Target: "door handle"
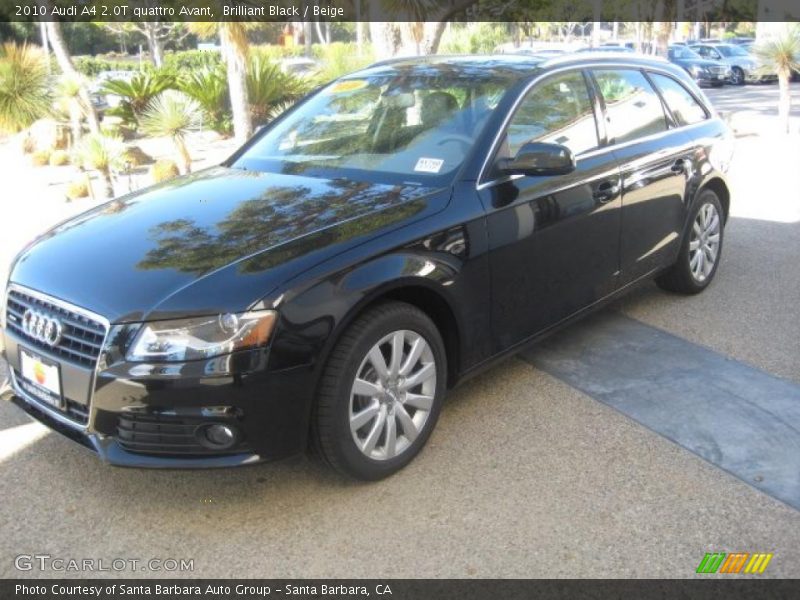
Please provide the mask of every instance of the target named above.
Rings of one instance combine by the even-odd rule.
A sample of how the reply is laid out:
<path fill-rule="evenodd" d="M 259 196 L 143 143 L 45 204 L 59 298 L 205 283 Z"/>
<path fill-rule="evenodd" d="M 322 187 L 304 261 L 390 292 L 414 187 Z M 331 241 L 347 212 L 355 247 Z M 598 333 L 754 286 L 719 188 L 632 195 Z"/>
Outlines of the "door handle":
<path fill-rule="evenodd" d="M 619 195 L 621 188 L 619 181 L 614 181 L 610 180 L 599 184 L 593 193 L 593 198 L 600 203 L 606 203 L 614 199 Z"/>
<path fill-rule="evenodd" d="M 682 174 L 686 172 L 686 159 L 679 159 L 674 162 L 670 168 L 671 171 L 676 174 Z"/>

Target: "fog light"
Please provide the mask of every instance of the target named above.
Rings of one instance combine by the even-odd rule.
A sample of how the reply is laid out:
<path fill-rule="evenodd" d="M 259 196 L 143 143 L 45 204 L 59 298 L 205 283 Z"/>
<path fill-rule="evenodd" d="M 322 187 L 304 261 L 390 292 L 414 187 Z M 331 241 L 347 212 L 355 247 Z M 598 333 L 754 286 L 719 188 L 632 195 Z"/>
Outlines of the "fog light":
<path fill-rule="evenodd" d="M 199 426 L 196 431 L 196 435 L 199 442 L 204 446 L 211 449 L 228 449 L 235 445 L 239 440 L 239 433 L 237 428 L 232 425 L 220 423 L 210 423 Z"/>

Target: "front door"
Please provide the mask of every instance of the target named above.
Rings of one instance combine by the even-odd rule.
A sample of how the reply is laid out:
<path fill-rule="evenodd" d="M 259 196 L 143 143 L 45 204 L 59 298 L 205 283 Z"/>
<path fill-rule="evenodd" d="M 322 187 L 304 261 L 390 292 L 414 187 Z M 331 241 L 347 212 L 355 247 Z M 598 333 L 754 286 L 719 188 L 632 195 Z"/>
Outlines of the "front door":
<path fill-rule="evenodd" d="M 493 163 L 513 157 L 526 142 L 556 143 L 569 147 L 576 156 L 577 169 L 569 175 L 503 177 L 490 169 L 479 186 L 482 201 L 487 211 L 491 274 L 492 318 L 495 349 L 500 351 L 557 323 L 572 314 L 606 296 L 616 288 L 619 266 L 621 187 L 620 174 L 612 151 L 600 148 L 602 137 L 595 118 L 599 107 L 582 72 L 578 70 L 551 76 L 536 84 L 521 102 L 504 133 Z"/>

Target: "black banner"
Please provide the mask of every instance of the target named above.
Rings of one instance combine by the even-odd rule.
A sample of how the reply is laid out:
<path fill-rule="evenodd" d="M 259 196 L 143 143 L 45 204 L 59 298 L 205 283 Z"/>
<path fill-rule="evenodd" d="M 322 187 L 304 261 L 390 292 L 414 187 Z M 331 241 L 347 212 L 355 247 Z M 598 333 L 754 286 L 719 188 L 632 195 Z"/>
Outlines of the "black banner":
<path fill-rule="evenodd" d="M 141 600 L 188 599 L 219 600 L 258 600 L 290 597 L 295 600 L 328 599 L 352 600 L 365 598 L 400 600 L 495 600 L 562 599 L 579 600 L 650 599 L 715 599 L 724 600 L 753 599 L 791 599 L 800 597 L 797 581 L 730 578 L 710 580 L 424 580 L 373 579 L 369 580 L 294 580 L 254 579 L 232 580 L 4 580 L 0 581 L 0 598 L 7 600 L 86 600 L 90 599 L 105 600 L 128 599 Z"/>
<path fill-rule="evenodd" d="M 440 21 L 482 21 L 515 22 L 567 21 L 576 22 L 599 21 L 800 21 L 800 2 L 796 0 L 654 0 L 647 2 L 640 0 L 373 0 L 357 2 L 353 0 L 0 0 L 0 21 L 118 21 L 122 22 L 213 21 L 286 22 L 312 21 L 329 22 L 376 21 L 411 22 Z"/>

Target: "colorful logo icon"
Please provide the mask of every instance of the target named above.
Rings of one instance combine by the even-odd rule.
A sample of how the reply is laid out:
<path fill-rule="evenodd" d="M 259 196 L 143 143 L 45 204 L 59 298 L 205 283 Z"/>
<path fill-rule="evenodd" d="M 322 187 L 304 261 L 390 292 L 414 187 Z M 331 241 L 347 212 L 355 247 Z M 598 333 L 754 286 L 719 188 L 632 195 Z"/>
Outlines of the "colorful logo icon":
<path fill-rule="evenodd" d="M 763 574 L 772 558 L 774 553 L 750 553 L 740 552 L 738 553 L 706 553 L 697 568 L 695 573 L 706 574 L 722 573 L 727 574 Z"/>
<path fill-rule="evenodd" d="M 40 362 L 35 362 L 33 367 L 34 375 L 36 380 L 40 385 L 44 385 L 47 378 L 47 374 L 44 366 Z"/>

